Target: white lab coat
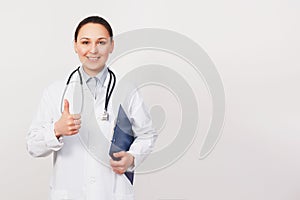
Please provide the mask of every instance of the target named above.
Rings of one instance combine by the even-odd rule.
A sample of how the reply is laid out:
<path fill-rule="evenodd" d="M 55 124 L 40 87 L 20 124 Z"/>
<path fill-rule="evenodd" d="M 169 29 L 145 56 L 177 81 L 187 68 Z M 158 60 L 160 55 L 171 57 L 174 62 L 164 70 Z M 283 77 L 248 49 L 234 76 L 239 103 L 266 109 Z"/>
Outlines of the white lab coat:
<path fill-rule="evenodd" d="M 110 166 L 99 162 L 85 148 L 79 135 L 86 131 L 83 125 L 78 134 L 73 136 L 64 136 L 59 140 L 55 137 L 54 130 L 54 123 L 61 117 L 61 101 L 63 90 L 65 85 L 65 81 L 57 81 L 45 89 L 36 115 L 30 127 L 27 139 L 27 148 L 29 153 L 35 157 L 44 157 L 53 154 L 53 171 L 50 183 L 50 200 L 60 200 L 64 199 L 81 200 L 134 200 L 134 192 L 133 187 L 128 180 L 125 175 L 118 175 L 113 172 Z M 157 136 L 152 126 L 152 122 L 148 112 L 139 93 L 135 92 L 131 97 L 126 100 L 126 111 L 132 123 L 136 138 L 129 151 L 135 158 L 134 165 L 130 170 L 133 170 L 140 165 L 143 160 L 147 157 L 152 150 Z M 109 141 L 111 139 L 114 122 L 113 110 L 111 102 L 109 105 L 108 110 L 110 114 L 110 120 L 106 122 L 101 121 L 100 118 L 104 108 L 105 93 L 109 78 L 106 79 L 100 95 L 94 102 L 94 114 L 100 129 L 101 129 Z M 87 88 L 86 82 L 84 80 L 84 93 L 85 97 L 89 95 L 91 99 L 93 97 Z M 82 124 L 83 122 L 88 119 L 82 119 Z M 108 152 L 108 149 L 104 150 Z"/>

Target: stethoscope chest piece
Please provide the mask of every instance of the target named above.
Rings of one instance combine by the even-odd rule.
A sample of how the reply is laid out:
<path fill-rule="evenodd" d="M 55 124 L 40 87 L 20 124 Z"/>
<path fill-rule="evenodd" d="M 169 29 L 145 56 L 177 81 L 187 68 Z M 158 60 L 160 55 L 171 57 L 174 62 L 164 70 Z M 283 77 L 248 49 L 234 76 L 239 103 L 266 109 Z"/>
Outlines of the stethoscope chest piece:
<path fill-rule="evenodd" d="M 109 115 L 107 111 L 108 109 L 108 104 L 110 99 L 115 86 L 116 81 L 116 77 L 114 73 L 108 68 L 107 67 L 110 76 L 107 89 L 106 93 L 105 98 L 104 113 L 102 114 L 101 119 L 103 121 L 108 121 L 109 119 Z"/>
<path fill-rule="evenodd" d="M 109 119 L 109 115 L 106 110 L 105 112 L 104 110 L 104 112 L 101 117 L 101 120 L 104 121 L 108 121 Z"/>

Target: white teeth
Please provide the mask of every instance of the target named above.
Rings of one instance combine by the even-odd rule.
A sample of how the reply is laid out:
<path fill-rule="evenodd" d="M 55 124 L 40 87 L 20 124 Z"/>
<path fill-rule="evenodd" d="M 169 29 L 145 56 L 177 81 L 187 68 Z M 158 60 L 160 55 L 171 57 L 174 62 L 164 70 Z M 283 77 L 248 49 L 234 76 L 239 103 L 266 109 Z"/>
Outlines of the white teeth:
<path fill-rule="evenodd" d="M 90 60 L 93 61 L 97 61 L 100 57 L 86 57 Z"/>

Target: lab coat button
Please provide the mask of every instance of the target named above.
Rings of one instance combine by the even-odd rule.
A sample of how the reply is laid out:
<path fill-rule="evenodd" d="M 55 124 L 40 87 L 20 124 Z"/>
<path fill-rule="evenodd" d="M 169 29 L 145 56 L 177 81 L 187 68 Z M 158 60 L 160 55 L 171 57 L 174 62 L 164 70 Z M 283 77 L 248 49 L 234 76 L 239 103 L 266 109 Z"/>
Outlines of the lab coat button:
<path fill-rule="evenodd" d="M 96 178 L 94 177 L 90 177 L 90 182 L 89 180 L 90 184 L 94 184 L 96 182 Z"/>

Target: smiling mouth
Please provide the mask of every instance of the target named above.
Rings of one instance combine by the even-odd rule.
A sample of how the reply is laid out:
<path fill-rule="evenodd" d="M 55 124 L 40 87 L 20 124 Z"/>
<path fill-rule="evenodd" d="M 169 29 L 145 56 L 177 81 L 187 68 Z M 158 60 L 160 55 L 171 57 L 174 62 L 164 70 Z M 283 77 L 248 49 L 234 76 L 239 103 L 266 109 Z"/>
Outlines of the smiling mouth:
<path fill-rule="evenodd" d="M 99 57 L 88 57 L 87 55 L 88 60 L 93 61 L 97 61 L 101 58 Z"/>

